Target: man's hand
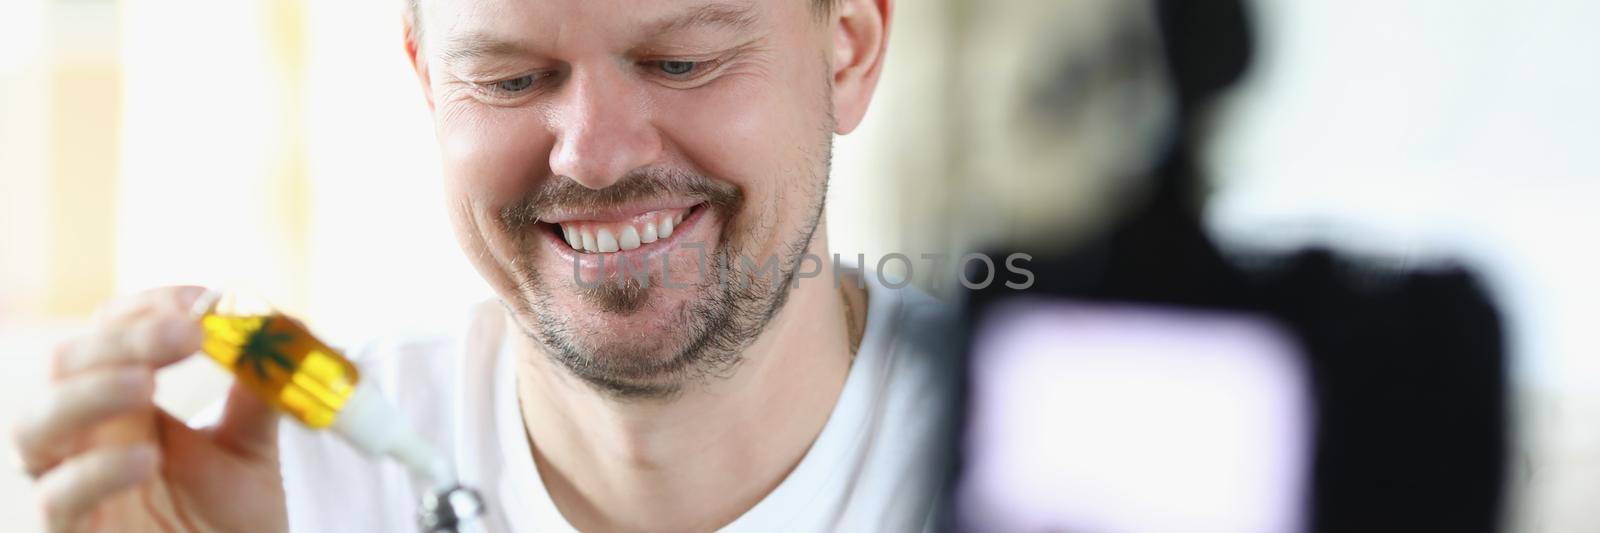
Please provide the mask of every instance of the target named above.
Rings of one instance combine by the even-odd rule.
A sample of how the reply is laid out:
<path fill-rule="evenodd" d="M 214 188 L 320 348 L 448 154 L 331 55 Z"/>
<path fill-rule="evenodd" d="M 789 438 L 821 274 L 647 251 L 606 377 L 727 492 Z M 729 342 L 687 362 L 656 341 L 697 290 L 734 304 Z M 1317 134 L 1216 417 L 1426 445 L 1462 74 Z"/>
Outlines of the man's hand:
<path fill-rule="evenodd" d="M 98 313 L 90 330 L 58 344 L 51 358 L 51 387 L 40 403 L 23 415 L 12 433 L 14 442 L 35 484 L 49 532 L 115 531 L 283 531 L 287 529 L 284 497 L 277 459 L 276 414 L 263 402 L 235 384 L 217 425 L 196 431 L 154 405 L 154 371 L 199 351 L 202 333 L 188 309 L 204 290 L 197 287 L 173 287 L 154 290 L 110 303 Z"/>

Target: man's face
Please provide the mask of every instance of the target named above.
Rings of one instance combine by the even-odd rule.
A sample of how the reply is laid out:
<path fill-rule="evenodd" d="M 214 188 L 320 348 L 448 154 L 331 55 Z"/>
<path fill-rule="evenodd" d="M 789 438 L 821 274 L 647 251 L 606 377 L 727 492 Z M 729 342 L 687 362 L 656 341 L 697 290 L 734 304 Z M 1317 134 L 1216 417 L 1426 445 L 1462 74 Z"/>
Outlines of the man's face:
<path fill-rule="evenodd" d="M 424 1 L 420 10 L 419 71 L 424 71 L 445 168 L 449 209 L 463 249 L 533 338 L 577 376 L 616 395 L 668 395 L 687 381 L 731 369 L 739 355 L 781 305 L 785 292 L 772 286 L 788 279 L 800 254 L 810 250 L 820 220 L 833 130 L 829 54 L 832 35 L 806 0 L 638 0 L 486 0 L 474 2 Z M 776 257 L 780 275 L 761 284 L 719 283 L 714 269 L 720 256 L 762 264 Z M 648 270 L 649 282 L 619 281 L 617 268 L 625 263 L 630 271 Z"/>

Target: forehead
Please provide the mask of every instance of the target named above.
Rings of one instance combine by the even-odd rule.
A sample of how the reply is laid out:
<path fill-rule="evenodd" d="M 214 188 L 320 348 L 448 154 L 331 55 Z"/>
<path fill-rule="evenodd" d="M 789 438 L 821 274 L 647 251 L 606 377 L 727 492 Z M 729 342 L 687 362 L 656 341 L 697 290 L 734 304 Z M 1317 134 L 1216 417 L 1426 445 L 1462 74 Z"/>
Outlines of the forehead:
<path fill-rule="evenodd" d="M 421 0 L 419 22 L 425 39 L 433 46 L 473 45 L 488 42 L 516 43 L 531 48 L 554 49 L 586 41 L 613 41 L 621 39 L 642 39 L 670 32 L 702 28 L 749 30 L 787 14 L 787 4 L 801 4 L 798 0 Z"/>

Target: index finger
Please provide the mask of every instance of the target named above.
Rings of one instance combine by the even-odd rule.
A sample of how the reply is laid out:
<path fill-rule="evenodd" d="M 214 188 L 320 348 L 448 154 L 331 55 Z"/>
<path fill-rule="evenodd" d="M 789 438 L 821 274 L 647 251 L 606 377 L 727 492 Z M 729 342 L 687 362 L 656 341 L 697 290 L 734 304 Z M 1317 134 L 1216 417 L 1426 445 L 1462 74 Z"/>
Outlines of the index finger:
<path fill-rule="evenodd" d="M 180 312 L 189 310 L 194 303 L 208 289 L 200 286 L 166 286 L 147 290 L 128 296 L 111 300 L 95 312 L 91 321 L 96 324 L 112 324 L 154 312 Z"/>
<path fill-rule="evenodd" d="M 132 364 L 158 367 L 173 363 L 200 350 L 202 343 L 202 332 L 199 323 L 186 313 L 164 312 L 133 320 L 129 323 L 116 326 L 103 326 L 63 342 L 57 348 L 52 361 L 52 378 L 58 380 L 87 369 L 106 366 Z"/>

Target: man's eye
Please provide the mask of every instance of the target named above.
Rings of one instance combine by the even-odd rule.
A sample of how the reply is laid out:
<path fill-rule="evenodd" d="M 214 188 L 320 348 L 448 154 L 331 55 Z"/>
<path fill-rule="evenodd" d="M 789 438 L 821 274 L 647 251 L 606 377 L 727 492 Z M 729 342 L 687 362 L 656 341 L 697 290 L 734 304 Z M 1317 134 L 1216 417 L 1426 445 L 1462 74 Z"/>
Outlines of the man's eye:
<path fill-rule="evenodd" d="M 499 92 L 510 94 L 519 93 L 533 86 L 536 80 L 536 75 L 530 74 L 514 78 L 500 81 L 493 84 L 494 89 Z"/>
<path fill-rule="evenodd" d="M 664 61 L 657 61 L 656 65 L 662 73 L 674 77 L 682 77 L 694 71 L 700 62 L 673 60 L 666 60 Z"/>

